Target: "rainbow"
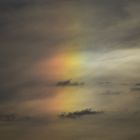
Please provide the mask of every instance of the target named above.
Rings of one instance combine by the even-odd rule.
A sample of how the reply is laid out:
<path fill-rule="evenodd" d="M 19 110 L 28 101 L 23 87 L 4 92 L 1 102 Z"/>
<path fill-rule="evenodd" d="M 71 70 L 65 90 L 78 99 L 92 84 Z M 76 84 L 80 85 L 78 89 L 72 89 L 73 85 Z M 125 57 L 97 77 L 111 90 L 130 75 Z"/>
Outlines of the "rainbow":
<path fill-rule="evenodd" d="M 59 53 L 52 58 L 49 62 L 49 64 L 52 70 L 50 71 L 54 72 L 51 74 L 56 76 L 54 77 L 59 77 L 56 79 L 65 80 L 73 78 L 71 79 L 76 79 L 80 78 L 81 71 L 84 69 L 84 57 L 82 53 L 78 53 L 78 50 L 71 50 L 67 49 L 69 50 L 64 50 Z M 81 92 L 78 87 L 74 88 L 75 87 L 67 87 L 65 88 L 61 88 L 57 89 L 57 96 L 50 101 L 49 105 L 52 110 L 57 111 L 65 111 L 74 110 L 79 104 L 83 98 L 79 92 Z"/>
<path fill-rule="evenodd" d="M 87 58 L 85 53 L 81 52 L 80 51 L 78 47 L 71 47 L 70 45 L 70 48 L 66 49 L 63 48 L 65 47 L 60 47 L 64 49 L 63 50 L 61 50 L 51 57 L 49 59 L 43 60 L 39 63 L 39 73 L 40 73 L 45 77 L 52 79 L 56 82 L 60 80 L 61 81 L 65 80 L 72 79 L 75 81 L 78 81 L 82 76 L 83 72 L 85 69 L 86 58 Z M 46 105 L 50 111 L 69 111 L 74 110 L 78 107 L 82 107 L 81 106 L 85 99 L 85 97 L 81 95 L 83 88 L 82 90 L 81 87 L 76 86 L 78 87 L 53 87 L 51 88 L 56 88 L 54 91 L 56 96 L 52 98 L 48 99 L 47 98 Z"/>
<path fill-rule="evenodd" d="M 76 19 L 72 19 L 71 23 L 66 24 L 66 25 L 63 29 L 59 27 L 59 23 L 57 28 L 56 26 L 55 28 L 60 35 L 67 36 L 74 36 L 77 38 L 70 38 L 70 40 L 66 41 L 65 41 L 56 48 L 61 48 L 51 56 L 38 62 L 36 69 L 39 76 L 40 77 L 52 80 L 54 82 L 72 79 L 75 81 L 79 81 L 84 73 L 86 66 L 88 55 L 88 53 L 85 53 L 84 48 L 84 43 L 79 37 L 80 34 L 83 33 L 83 28 L 81 22 Z M 62 88 L 58 87 L 60 88 L 54 90 L 56 96 L 50 99 L 46 99 L 45 107 L 46 105 L 47 110 L 58 111 L 68 111 L 76 109 L 76 107 L 81 107 L 85 99 L 86 98 L 80 94 L 84 91 L 82 89 L 78 87 L 70 87 Z M 61 29 L 63 30 L 61 32 L 60 28 Z M 52 87 L 55 88 L 57 87 Z"/>

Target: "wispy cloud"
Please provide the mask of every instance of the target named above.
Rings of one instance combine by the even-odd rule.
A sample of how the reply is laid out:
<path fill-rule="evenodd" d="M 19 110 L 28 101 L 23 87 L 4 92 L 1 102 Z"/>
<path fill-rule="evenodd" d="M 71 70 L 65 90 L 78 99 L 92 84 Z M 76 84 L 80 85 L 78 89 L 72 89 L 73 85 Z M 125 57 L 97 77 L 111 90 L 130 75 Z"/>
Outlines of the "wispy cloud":
<path fill-rule="evenodd" d="M 64 113 L 62 113 L 58 116 L 61 118 L 68 118 L 75 119 L 83 116 L 90 115 L 96 115 L 105 113 L 102 111 L 92 111 L 92 109 L 84 109 L 84 110 L 72 112 Z"/>
<path fill-rule="evenodd" d="M 60 81 L 56 83 L 56 86 L 82 86 L 86 83 L 82 82 L 74 82 L 70 79 L 71 80 Z"/>

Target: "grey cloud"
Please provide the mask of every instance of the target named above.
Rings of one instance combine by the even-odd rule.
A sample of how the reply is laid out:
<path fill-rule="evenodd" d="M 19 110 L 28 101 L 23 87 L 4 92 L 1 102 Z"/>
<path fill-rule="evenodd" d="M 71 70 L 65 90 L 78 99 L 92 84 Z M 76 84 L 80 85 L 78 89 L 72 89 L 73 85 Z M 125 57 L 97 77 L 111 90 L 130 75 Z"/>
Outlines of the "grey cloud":
<path fill-rule="evenodd" d="M 127 140 L 131 140 L 136 139 L 134 140 L 139 140 L 140 136 L 140 134 L 138 133 L 134 134 L 133 135 L 128 137 L 128 138 L 125 139 Z"/>
<path fill-rule="evenodd" d="M 121 93 L 122 92 L 114 91 L 106 91 L 106 92 L 102 94 L 107 95 L 120 95 Z"/>
<path fill-rule="evenodd" d="M 0 122 L 9 122 L 22 121 L 29 121 L 32 119 L 30 117 L 26 116 L 20 116 L 16 114 L 0 114 Z"/>
<path fill-rule="evenodd" d="M 135 86 L 140 86 L 140 83 L 136 83 Z"/>
<path fill-rule="evenodd" d="M 74 82 L 70 79 L 71 80 L 60 81 L 56 83 L 56 86 L 82 86 L 86 83 L 82 82 Z"/>
<path fill-rule="evenodd" d="M 63 113 L 58 116 L 61 118 L 69 118 L 73 119 L 77 118 L 88 115 L 98 115 L 104 113 L 103 111 L 92 111 L 92 109 L 83 109 L 85 110 L 77 111 L 73 112 Z"/>
<path fill-rule="evenodd" d="M 140 91 L 140 83 L 137 83 L 134 85 L 133 86 L 131 89 L 131 91 Z"/>
<path fill-rule="evenodd" d="M 37 99 L 47 98 L 55 96 L 55 94 L 51 88 L 50 86 L 50 82 L 48 81 L 44 81 L 37 79 L 32 79 L 34 80 L 22 81 L 22 80 L 17 83 L 4 86 L 0 86 L 0 102 L 15 101 L 13 100 L 18 101 L 32 100 Z"/>
<path fill-rule="evenodd" d="M 7 123 L 20 123 L 20 122 L 24 123 L 22 122 L 27 123 L 32 123 L 32 125 L 37 123 L 41 124 L 45 124 L 45 125 L 47 124 L 48 125 L 51 121 L 50 117 L 48 115 L 42 116 L 37 116 L 33 115 L 35 116 L 31 115 L 33 116 L 27 115 L 23 115 L 12 113 L 4 113 L 2 114 L 1 112 L 0 117 L 0 123 L 6 122 Z"/>
<path fill-rule="evenodd" d="M 140 91 L 140 87 L 133 87 L 132 89 L 131 87 L 131 91 Z"/>
<path fill-rule="evenodd" d="M 120 39 L 120 43 L 122 41 L 124 44 L 133 45 L 133 47 L 136 45 L 138 45 L 140 41 L 139 39 L 140 37 L 140 26 L 136 26 L 138 27 L 132 27 L 131 29 L 127 29 L 129 30 L 127 31 L 125 36 L 121 38 Z M 130 43 L 132 44 L 129 44 Z"/>
<path fill-rule="evenodd" d="M 7 12 L 15 10 L 18 10 L 25 7 L 25 5 L 26 7 L 28 3 L 26 3 L 28 2 L 24 0 L 18 1 L 17 0 L 13 1 L 1 0 L 0 3 L 0 7 L 1 7 L 0 11 L 1 11 L 5 12 L 3 11 Z"/>

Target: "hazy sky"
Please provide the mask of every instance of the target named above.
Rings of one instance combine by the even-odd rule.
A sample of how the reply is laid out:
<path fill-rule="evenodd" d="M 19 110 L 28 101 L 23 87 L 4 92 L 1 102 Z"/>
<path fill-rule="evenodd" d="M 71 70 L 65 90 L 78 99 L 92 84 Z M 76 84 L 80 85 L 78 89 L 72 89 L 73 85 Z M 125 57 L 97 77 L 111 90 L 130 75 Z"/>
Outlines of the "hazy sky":
<path fill-rule="evenodd" d="M 139 94 L 140 90 L 140 19 L 139 15 L 140 11 L 140 0 L 0 0 L 0 90 L 0 114 L 6 114 L 13 113 L 16 115 L 33 116 L 37 117 L 39 116 L 48 117 L 46 126 L 37 123 L 39 129 L 31 127 L 31 133 L 24 132 L 25 128 L 18 124 L 6 125 L 4 128 L 0 127 L 1 132 L 9 133 L 11 139 L 16 140 L 26 140 L 30 139 L 39 140 L 39 136 L 42 136 L 41 140 L 47 139 L 59 139 L 63 140 L 67 139 L 100 140 L 130 140 L 134 139 L 136 140 L 140 138 L 140 134 L 138 125 L 140 122 L 138 118 L 140 115 L 139 105 L 140 107 L 140 98 Z M 88 117 L 81 120 L 72 120 L 68 121 L 52 120 L 56 115 L 62 112 L 69 112 L 82 110 L 88 108 L 106 112 L 99 117 Z M 66 81 L 71 80 L 66 86 L 55 86 L 60 82 Z M 1 137 L 5 140 L 9 138 L 3 133 Z M 39 133 L 38 137 L 31 135 L 37 131 Z M 73 128 L 79 129 L 72 132 Z M 45 129 L 49 129 L 46 135 Z M 111 128 L 112 133 L 108 134 Z M 112 125 L 110 129 L 108 125 Z M 52 136 L 55 132 L 56 136 Z M 13 131 L 15 134 L 11 135 Z M 63 133 L 65 130 L 65 136 Z M 83 136 L 83 130 L 85 135 Z"/>

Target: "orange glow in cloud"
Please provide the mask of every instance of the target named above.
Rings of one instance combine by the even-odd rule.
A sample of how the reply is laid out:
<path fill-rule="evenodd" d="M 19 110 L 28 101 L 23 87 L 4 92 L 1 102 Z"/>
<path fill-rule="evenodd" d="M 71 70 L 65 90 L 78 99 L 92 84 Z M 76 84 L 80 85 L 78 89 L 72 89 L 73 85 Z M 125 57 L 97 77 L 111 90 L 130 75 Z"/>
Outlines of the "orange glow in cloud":
<path fill-rule="evenodd" d="M 77 78 L 81 75 L 80 74 L 84 68 L 85 64 L 84 64 L 86 56 L 83 54 L 75 50 L 64 50 L 60 51 L 56 54 L 48 59 L 49 58 L 41 60 L 37 66 L 38 73 L 44 77 L 47 76 L 47 79 L 50 75 L 52 77 L 50 78 L 56 80 L 59 79 L 64 79 L 71 78 L 69 79 Z"/>
<path fill-rule="evenodd" d="M 69 49 L 65 50 L 67 49 L 60 51 L 53 56 L 48 59 L 48 58 L 41 61 L 38 66 L 39 70 L 38 72 L 40 73 L 45 77 L 52 79 L 56 82 L 60 80 L 75 79 L 73 80 L 80 78 L 82 71 L 84 70 L 85 64 L 86 55 L 75 49 L 71 50 Z M 59 89 L 56 89 L 55 94 L 56 96 L 46 101 L 46 104 L 47 110 L 54 111 L 68 111 L 76 109 L 76 107 L 80 107 L 80 105 L 79 105 L 83 99 L 86 97 L 81 96 L 82 91 L 81 90 L 79 87 L 64 87 L 66 88 L 53 87 Z"/>

